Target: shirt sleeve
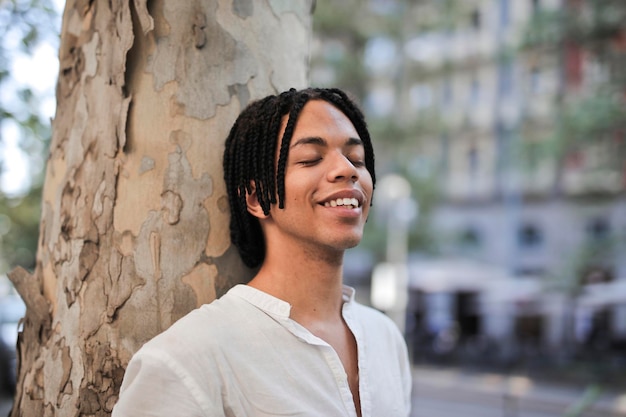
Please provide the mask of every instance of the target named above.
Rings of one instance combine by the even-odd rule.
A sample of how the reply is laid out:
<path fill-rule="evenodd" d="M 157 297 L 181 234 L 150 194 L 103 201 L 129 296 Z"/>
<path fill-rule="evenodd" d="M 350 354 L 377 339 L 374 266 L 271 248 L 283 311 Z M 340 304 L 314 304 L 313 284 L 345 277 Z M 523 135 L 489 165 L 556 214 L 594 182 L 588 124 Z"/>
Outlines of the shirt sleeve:
<path fill-rule="evenodd" d="M 119 399 L 112 412 L 112 417 L 169 417 L 173 416 L 186 417 L 204 417 L 223 416 L 223 409 L 218 410 L 210 410 L 208 404 L 201 404 L 197 399 L 202 397 L 199 388 L 192 379 L 166 357 L 159 357 L 143 353 L 139 351 L 131 360 L 128 366 L 121 386 Z"/>

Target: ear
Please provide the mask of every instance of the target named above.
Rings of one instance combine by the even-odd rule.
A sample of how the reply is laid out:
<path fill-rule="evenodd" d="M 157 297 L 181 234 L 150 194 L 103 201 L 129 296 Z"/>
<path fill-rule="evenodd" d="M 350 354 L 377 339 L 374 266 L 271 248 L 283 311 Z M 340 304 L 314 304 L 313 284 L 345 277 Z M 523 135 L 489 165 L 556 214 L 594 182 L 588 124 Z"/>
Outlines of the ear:
<path fill-rule="evenodd" d="M 251 181 L 251 193 L 246 192 L 246 197 L 247 211 L 254 216 L 260 219 L 264 219 L 270 216 L 264 213 L 262 208 L 258 200 L 258 196 L 256 190 L 256 186 L 254 181 Z"/>

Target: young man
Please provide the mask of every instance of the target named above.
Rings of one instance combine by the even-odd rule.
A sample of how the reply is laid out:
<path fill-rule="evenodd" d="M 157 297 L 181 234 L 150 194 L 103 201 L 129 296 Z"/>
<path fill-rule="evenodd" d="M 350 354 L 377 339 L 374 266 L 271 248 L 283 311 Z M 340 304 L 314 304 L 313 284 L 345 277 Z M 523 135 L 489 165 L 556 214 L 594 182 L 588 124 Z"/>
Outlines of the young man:
<path fill-rule="evenodd" d="M 411 384 L 410 369 L 405 343 L 394 322 L 379 312 L 354 302 L 354 291 L 342 285 L 343 253 L 360 242 L 371 203 L 375 180 L 373 147 L 360 109 L 339 89 L 292 90 L 250 104 L 237 119 L 227 139 L 224 160 L 225 179 L 231 208 L 231 237 L 247 266 L 260 268 L 248 285 L 238 285 L 214 302 L 192 312 L 142 347 L 129 363 L 113 416 L 339 416 L 388 417 L 409 415 Z"/>

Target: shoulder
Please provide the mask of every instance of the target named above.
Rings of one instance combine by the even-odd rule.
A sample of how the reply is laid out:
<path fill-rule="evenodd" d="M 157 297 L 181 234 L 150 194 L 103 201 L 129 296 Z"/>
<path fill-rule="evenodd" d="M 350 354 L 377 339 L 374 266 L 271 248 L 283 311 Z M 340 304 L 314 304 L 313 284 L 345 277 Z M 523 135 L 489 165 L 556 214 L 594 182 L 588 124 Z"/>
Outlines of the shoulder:
<path fill-rule="evenodd" d="M 364 323 L 366 327 L 374 328 L 378 331 L 381 331 L 393 333 L 400 333 L 398 328 L 391 318 L 382 312 L 371 307 L 355 302 L 354 301 L 353 306 L 354 313 L 358 320 Z"/>
<path fill-rule="evenodd" d="M 253 317 L 255 313 L 246 303 L 226 293 L 223 297 L 193 310 L 181 318 L 164 331 L 143 345 L 143 346 L 136 354 L 152 356 L 163 356 L 158 352 L 167 352 L 169 357 L 177 358 L 207 350 L 218 349 L 228 344 L 229 338 L 244 337 L 245 329 L 241 326 Z"/>
<path fill-rule="evenodd" d="M 388 316 L 382 312 L 371 307 L 355 302 L 352 304 L 353 319 L 356 321 L 355 330 L 363 336 L 367 341 L 368 345 L 373 346 L 388 351 L 398 351 L 402 352 L 406 349 L 406 345 L 403 334 L 396 323 Z"/>

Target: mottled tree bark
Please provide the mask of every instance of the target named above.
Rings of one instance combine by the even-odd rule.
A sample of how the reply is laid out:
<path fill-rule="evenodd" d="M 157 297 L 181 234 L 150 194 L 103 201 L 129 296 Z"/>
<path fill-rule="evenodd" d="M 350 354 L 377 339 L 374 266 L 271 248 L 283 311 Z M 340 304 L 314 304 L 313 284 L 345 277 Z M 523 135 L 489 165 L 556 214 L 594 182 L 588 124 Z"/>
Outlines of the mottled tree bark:
<path fill-rule="evenodd" d="M 306 86 L 312 0 L 289 1 L 215 0 L 161 0 L 105 1 L 69 0 L 64 13 L 61 40 L 57 108 L 43 194 L 41 227 L 36 269 L 32 274 L 20 268 L 9 274 L 28 307 L 18 344 L 19 378 L 12 416 L 108 416 L 116 401 L 124 370 L 132 354 L 143 344 L 193 308 L 210 301 L 249 276 L 229 242 L 227 200 L 222 179 L 221 162 L 224 138 L 240 110 L 251 100 L 292 87 Z"/>

